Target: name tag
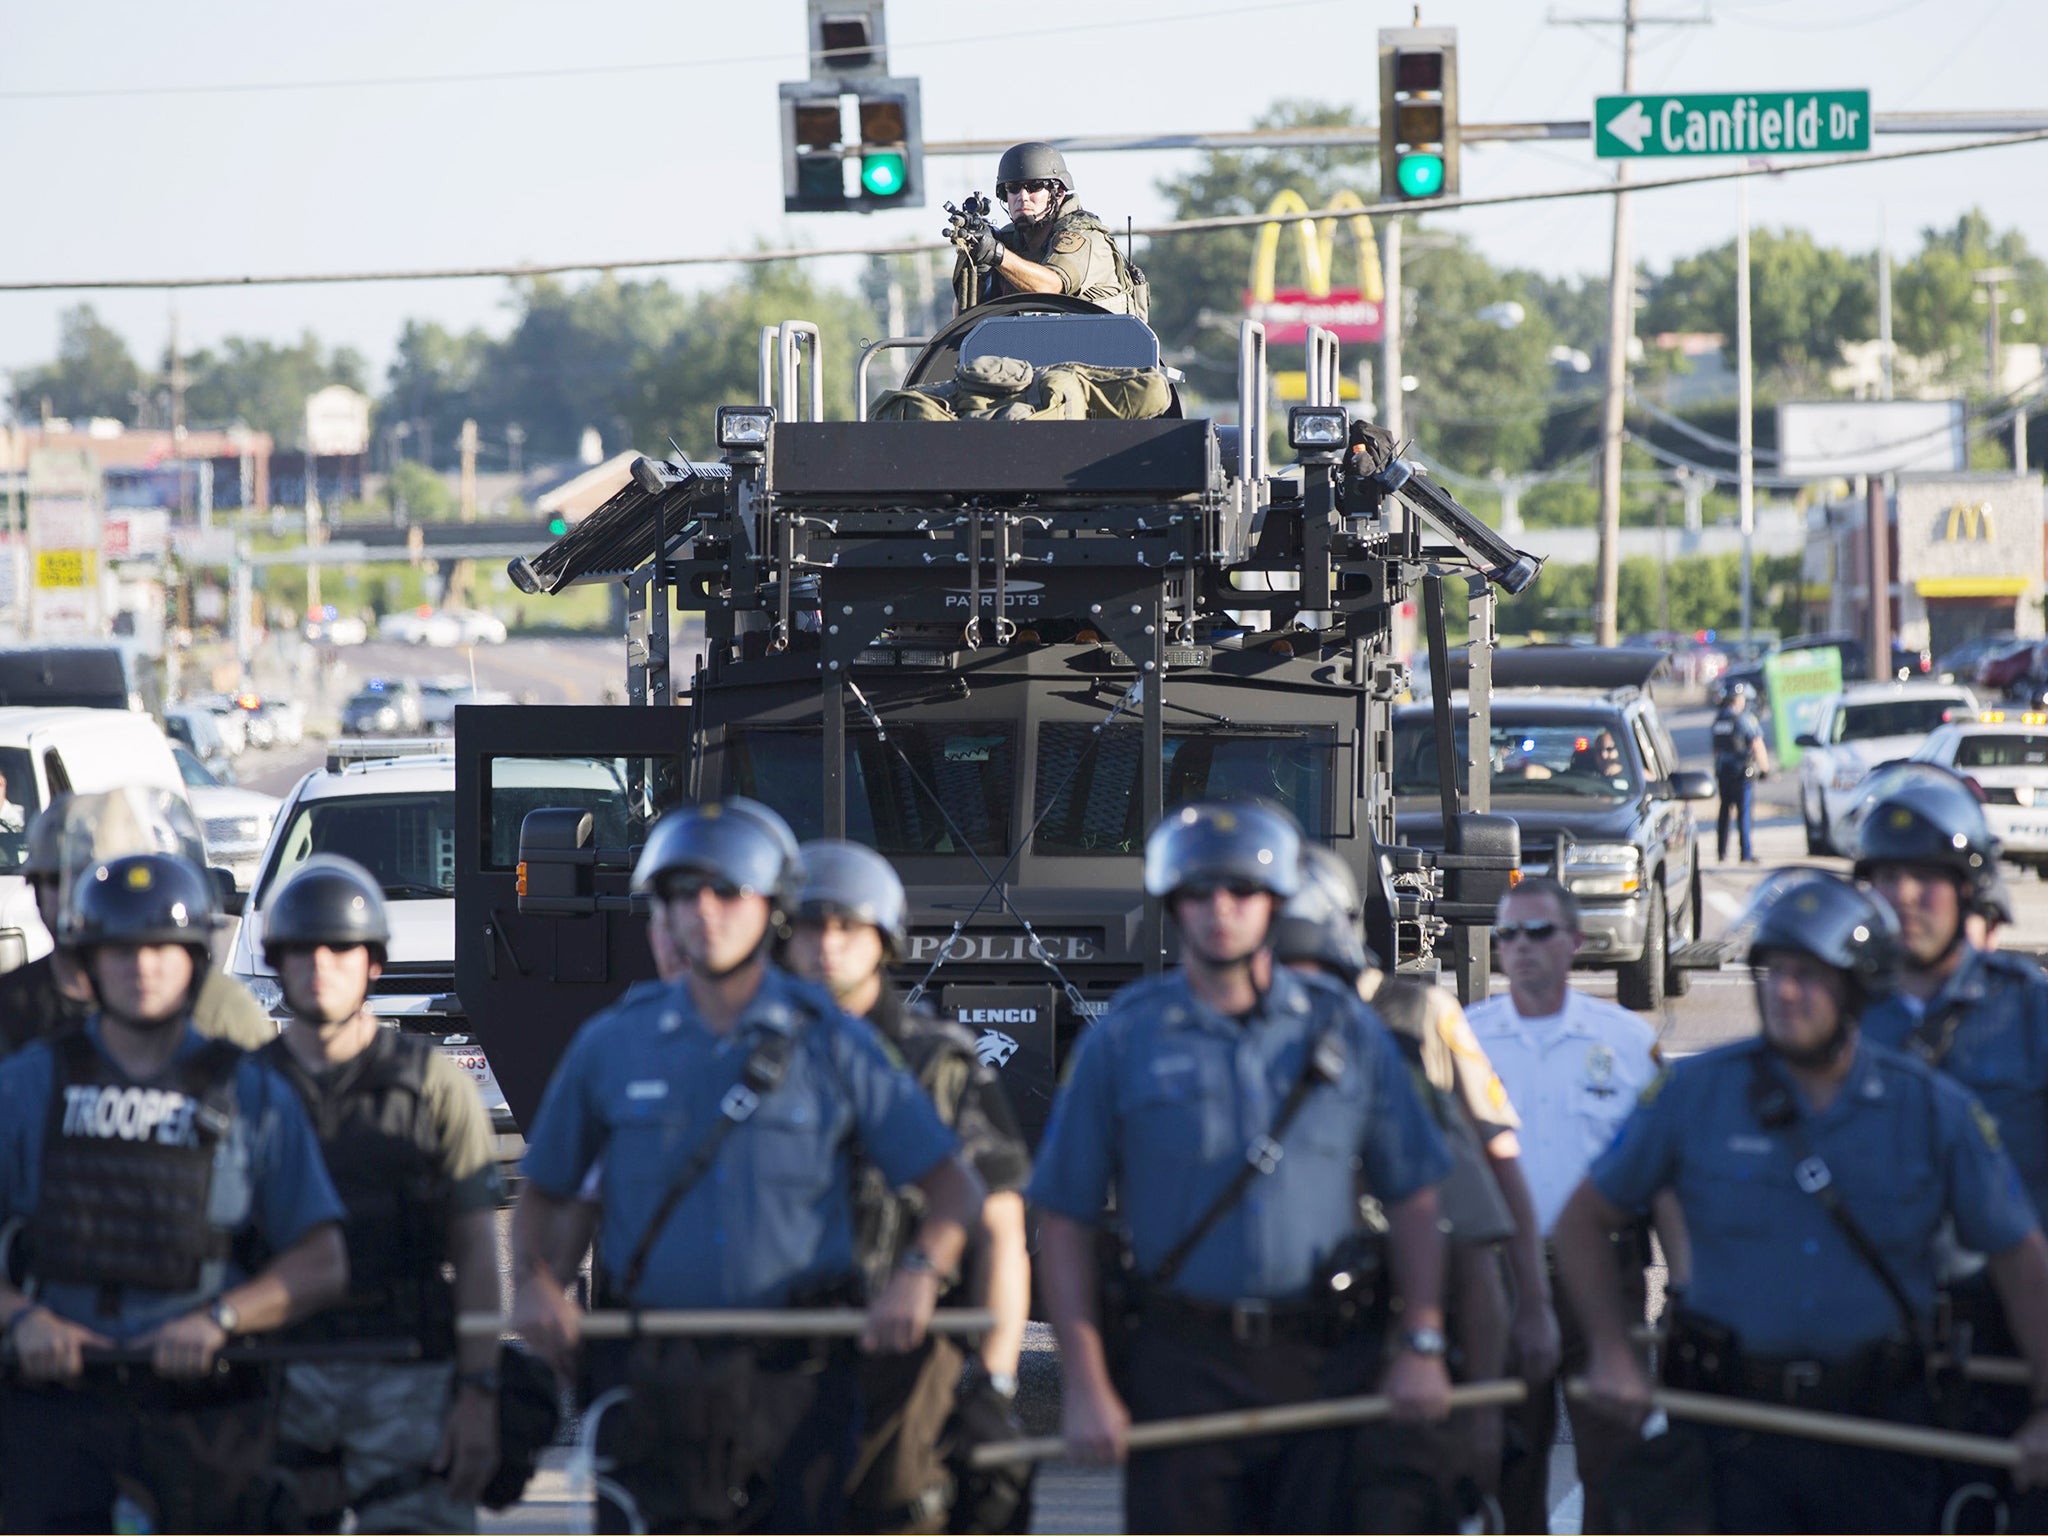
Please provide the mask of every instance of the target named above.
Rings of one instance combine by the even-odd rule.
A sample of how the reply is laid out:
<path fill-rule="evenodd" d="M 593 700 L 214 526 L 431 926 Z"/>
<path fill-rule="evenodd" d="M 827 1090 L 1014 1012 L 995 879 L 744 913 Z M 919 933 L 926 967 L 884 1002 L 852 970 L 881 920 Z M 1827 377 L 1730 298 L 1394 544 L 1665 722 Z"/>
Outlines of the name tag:
<path fill-rule="evenodd" d="M 642 1080 L 629 1083 L 626 1087 L 626 1095 L 629 1100 L 639 1101 L 661 1099 L 668 1095 L 668 1083 L 663 1080 Z"/>
<path fill-rule="evenodd" d="M 1773 1142 L 1769 1137 L 1750 1135 L 1736 1135 L 1730 1137 L 1727 1143 L 1729 1150 L 1742 1153 L 1762 1155 L 1770 1153 L 1773 1149 Z"/>

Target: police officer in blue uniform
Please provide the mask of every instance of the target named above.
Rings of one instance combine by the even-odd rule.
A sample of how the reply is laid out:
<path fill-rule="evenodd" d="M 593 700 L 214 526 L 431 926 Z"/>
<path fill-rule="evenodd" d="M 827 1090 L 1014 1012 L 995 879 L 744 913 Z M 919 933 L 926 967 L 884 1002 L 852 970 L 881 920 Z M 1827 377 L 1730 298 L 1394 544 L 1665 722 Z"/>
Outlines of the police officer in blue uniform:
<path fill-rule="evenodd" d="M 202 1038 L 190 1024 L 217 915 L 204 873 L 176 856 L 139 854 L 94 866 L 74 891 L 62 935 L 93 989 L 96 1009 L 83 1028 L 32 1043 L 0 1065 L 0 1225 L 12 1238 L 0 1300 L 10 1371 L 0 1412 L 0 1478 L 9 1530 L 111 1530 L 119 1497 L 156 1531 L 269 1529 L 280 1516 L 265 1489 L 274 1402 L 261 1369 L 222 1362 L 233 1338 L 276 1330 L 342 1297 L 347 1282 L 341 1206 L 298 1098 L 282 1080 L 230 1043 Z M 119 1347 L 126 1361 L 93 1356 Z"/>
<path fill-rule="evenodd" d="M 773 923 L 801 877 L 793 837 L 771 810 L 731 800 L 672 812 L 653 829 L 633 883 L 661 904 L 688 969 L 675 987 L 640 989 L 585 1024 L 558 1067 L 527 1136 L 526 1183 L 513 1221 L 515 1320 L 538 1349 L 563 1365 L 578 1324 L 555 1265 L 588 1171 L 603 1158 L 596 1266 L 599 1305 L 640 1309 L 723 1309 L 835 1304 L 855 1299 L 851 1156 L 853 1147 L 895 1185 L 915 1184 L 925 1197 L 925 1216 L 886 1285 L 869 1305 L 862 1350 L 904 1351 L 922 1340 L 944 1278 L 956 1271 L 983 1195 L 927 1099 L 868 1027 L 767 961 Z M 859 1419 L 854 1355 L 833 1341 L 647 1340 L 634 1344 L 620 1368 L 622 1394 L 598 1446 L 609 1462 L 601 1519 L 645 1529 L 837 1530 Z"/>
<path fill-rule="evenodd" d="M 1128 987 L 1080 1041 L 1043 1142 L 1028 1195 L 1042 1214 L 1040 1274 L 1062 1355 L 1064 1433 L 1073 1456 L 1098 1462 L 1124 1459 L 1130 1422 L 1383 1390 L 1406 1420 L 1441 1420 L 1448 1410 L 1440 1297 L 1443 1256 L 1434 1192 L 1451 1161 L 1389 1034 L 1351 992 L 1275 964 L 1268 938 L 1274 912 L 1298 885 L 1300 833 L 1284 812 L 1251 802 L 1192 805 L 1171 813 L 1147 839 L 1145 889 L 1166 901 L 1181 935 L 1181 969 Z M 1376 1516 L 1353 1432 L 1330 1431 L 1131 1454 L 1125 1478 L 1126 1529 L 1200 1531 L 1364 1529 Z M 1360 1195 L 1370 1194 L 1383 1210 L 1397 1322 L 1387 1331 L 1332 1301 L 1374 1288 Z M 1098 1304 L 1097 1231 L 1111 1198 L 1128 1234 L 1130 1304 Z M 1114 1378 L 1105 1339 L 1121 1359 Z"/>
<path fill-rule="evenodd" d="M 1608 1254 L 1608 1235 L 1665 1188 L 1676 1193 L 1693 1247 L 1691 1286 L 1669 1329 L 1663 1370 L 1671 1386 L 1920 1424 L 1932 1421 L 1925 1357 L 1945 1228 L 1984 1253 L 2028 1353 L 2035 1402 L 2048 1402 L 2048 1245 L 1987 1114 L 1956 1085 L 1908 1056 L 1861 1037 L 1858 1017 L 1895 985 L 1898 926 L 1882 900 L 1836 875 L 1798 870 L 1761 893 L 1749 950 L 1764 1033 L 1677 1063 L 1652 1084 L 1613 1147 L 1595 1162 L 1555 1228 L 1562 1277 L 1591 1341 L 1587 1380 L 1599 1408 L 1639 1421 L 1647 1409 L 1649 1386 L 1629 1346 Z M 1718 1531 L 1921 1531 L 1935 1529 L 1940 1491 L 1936 1464 L 1922 1458 L 1720 1427 L 1704 1428 Z M 2022 1427 L 2023 1481 L 2048 1478 L 2048 1410 Z"/>
<path fill-rule="evenodd" d="M 1755 862 L 1751 835 L 1755 780 L 1769 769 L 1761 726 L 1750 709 L 1751 688 L 1743 682 L 1731 685 L 1710 729 L 1719 801 L 1717 825 L 1717 859 L 1726 863 L 1731 819 L 1738 823 L 1740 855 L 1744 863 Z"/>
<path fill-rule="evenodd" d="M 1994 1118 L 2038 1217 L 2048 1212 L 2048 977 L 2029 959 L 1971 944 L 1968 918 L 1992 912 L 2001 898 L 1997 843 L 1972 789 L 1939 765 L 1915 763 L 1883 771 L 1858 830 L 1856 868 L 1897 911 L 1903 938 L 1898 989 L 1864 1018 L 1869 1037 L 1911 1053 L 1964 1086 Z M 1969 1331 L 1951 1342 L 1976 1353 L 2009 1354 L 2015 1346 L 1996 1293 L 1975 1255 L 1959 1255 L 1947 1275 L 1950 1327 Z M 1986 1433 L 2009 1434 L 2030 1414 L 2029 1399 L 2016 1388 L 1979 1386 L 1971 1390 L 1971 1426 Z M 2008 1511 L 2016 1529 L 2048 1528 L 2048 1498 L 2039 1493 Z M 1958 1486 L 1984 1487 L 1984 1474 L 1972 1472 Z M 2009 1490 L 1993 1480 L 1993 1496 L 2009 1499 Z"/>

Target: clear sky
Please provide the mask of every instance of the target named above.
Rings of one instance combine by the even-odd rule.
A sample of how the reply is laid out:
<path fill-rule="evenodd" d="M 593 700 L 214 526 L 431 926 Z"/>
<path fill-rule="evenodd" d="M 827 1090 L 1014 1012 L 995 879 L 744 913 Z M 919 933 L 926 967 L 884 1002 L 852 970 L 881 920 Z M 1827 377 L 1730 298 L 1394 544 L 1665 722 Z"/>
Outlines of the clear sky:
<path fill-rule="evenodd" d="M 803 0 L 403 0 L 332 3 L 0 0 L 0 141 L 9 146 L 9 209 L 0 226 L 0 278 L 29 279 L 357 269 L 679 254 L 935 236 L 938 198 L 991 184 L 993 166 L 932 161 L 932 207 L 883 216 L 781 214 L 776 82 L 806 75 Z M 1361 0 L 1038 0 L 1023 8 L 889 0 L 891 67 L 922 78 L 927 139 L 1239 129 L 1281 97 L 1347 102 L 1374 112 L 1377 29 L 1409 22 L 1410 5 Z M 1870 89 L 1875 110 L 2047 109 L 2048 0 L 1644 0 L 1646 16 L 1710 15 L 1712 24 L 1645 28 L 1638 61 L 1639 90 Z M 1974 204 L 2048 252 L 2048 143 L 1975 155 L 1752 182 L 1756 221 L 1804 226 L 1829 243 L 1873 249 L 1882 219 L 1895 252 Z M 1562 25 L 1555 18 L 1619 15 L 1621 0 L 1424 0 L 1422 22 L 1459 28 L 1462 114 L 1466 122 L 1581 118 L 1620 82 L 1618 28 Z M 506 284 L 467 281 L 186 293 L 177 300 L 187 346 L 238 334 L 291 338 L 306 329 L 367 354 L 379 378 L 406 317 L 503 327 Z M 1606 203 L 1577 201 L 1441 215 L 1496 260 L 1564 273 L 1604 272 L 1610 232 Z M 1655 265 L 1730 236 L 1737 194 L 1729 184 L 1637 198 L 1637 252 Z M 1585 141 L 1467 148 L 1467 193 L 1585 184 L 1606 174 Z M 1083 201 L 1112 223 L 1165 217 L 1153 184 L 1190 157 L 1126 153 L 1074 157 Z M 78 293 L 0 294 L 0 371 L 52 356 L 58 315 Z M 147 362 L 164 346 L 169 301 L 159 292 L 90 296 Z M 718 279 L 731 267 L 668 274 L 682 284 Z"/>

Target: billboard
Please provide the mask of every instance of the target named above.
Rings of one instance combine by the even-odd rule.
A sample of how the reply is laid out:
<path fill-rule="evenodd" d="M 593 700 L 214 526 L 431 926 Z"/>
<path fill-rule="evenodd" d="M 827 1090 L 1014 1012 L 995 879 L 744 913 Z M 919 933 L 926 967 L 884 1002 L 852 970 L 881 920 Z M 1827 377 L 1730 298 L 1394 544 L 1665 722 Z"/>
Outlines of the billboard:
<path fill-rule="evenodd" d="M 1965 404 L 1961 399 L 1786 402 L 1777 407 L 1779 474 L 1796 480 L 1877 474 L 1897 470 L 1956 472 L 1966 466 Z"/>

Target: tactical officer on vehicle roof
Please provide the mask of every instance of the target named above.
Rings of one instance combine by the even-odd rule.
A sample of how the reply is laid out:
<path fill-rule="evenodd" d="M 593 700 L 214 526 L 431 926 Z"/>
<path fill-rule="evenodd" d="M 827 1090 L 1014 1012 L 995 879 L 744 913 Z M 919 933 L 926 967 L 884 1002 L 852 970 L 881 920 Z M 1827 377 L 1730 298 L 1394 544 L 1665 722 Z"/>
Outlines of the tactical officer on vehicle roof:
<path fill-rule="evenodd" d="M 1672 1387 L 1919 1424 L 1932 1422 L 1925 1354 L 1947 1230 L 1981 1251 L 2027 1345 L 2035 1402 L 2048 1402 L 2048 1247 L 1987 1113 L 1955 1084 L 1905 1054 L 1860 1037 L 1859 1017 L 1894 988 L 1899 928 L 1884 901 L 1832 874 L 1789 870 L 1759 891 L 1749 949 L 1764 1033 L 1669 1067 L 1571 1198 L 1554 1234 L 1564 1286 L 1592 1344 L 1587 1379 L 1597 1404 L 1635 1423 L 1647 1412 L 1649 1387 L 1629 1345 L 1608 1249 L 1608 1234 L 1665 1188 L 1676 1192 L 1692 1248 L 1691 1288 L 1668 1326 L 1663 1375 Z M 1695 1429 L 1711 1466 L 1712 1525 L 1659 1525 L 1622 1490 L 1626 1467 L 1610 1490 L 1618 1529 L 1712 1529 L 1724 1531 L 1924 1531 L 1938 1528 L 1937 1467 L 1924 1458 L 1736 1429 Z M 2018 1434 L 2024 1483 L 2048 1478 L 2048 1409 Z M 1687 1491 L 1663 1485 L 1660 1500 Z"/>
<path fill-rule="evenodd" d="M 1975 794 L 1963 780 L 1938 765 L 1915 763 L 1881 771 L 1858 831 L 1856 868 L 1898 912 L 1903 941 L 1897 991 L 1864 1019 L 1869 1037 L 1909 1052 L 1956 1080 L 1991 1113 L 2038 1217 L 2048 1213 L 2048 977 L 2029 959 L 1973 946 L 1967 934 L 1969 916 L 1993 907 L 1999 892 L 1998 846 Z M 1963 1346 L 1978 1352 L 2010 1353 L 2014 1344 L 1999 1302 L 1974 1255 L 1960 1255 L 1946 1276 L 1952 1319 L 1969 1330 Z M 2009 1434 L 2029 1415 L 2030 1403 L 2017 1389 L 1978 1387 L 1971 1391 L 1973 1426 L 1988 1433 Z M 2013 1514 L 2016 1529 L 2031 1529 L 2048 1520 L 2048 1497 L 2037 1494 Z"/>
<path fill-rule="evenodd" d="M 802 875 L 788 828 L 765 806 L 733 800 L 671 812 L 652 829 L 633 881 L 663 906 L 689 970 L 666 991 L 640 990 L 585 1024 L 557 1069 L 529 1132 L 525 1185 L 514 1218 L 515 1317 L 535 1346 L 564 1366 L 579 1329 L 550 1255 L 559 1255 L 587 1170 L 604 1158 L 597 1263 L 598 1304 L 633 1308 L 731 1309 L 843 1303 L 857 1297 L 851 1164 L 854 1145 L 893 1185 L 918 1184 L 926 1213 L 888 1284 L 871 1300 L 863 1350 L 902 1352 L 921 1343 L 944 1277 L 956 1270 L 983 1201 L 977 1178 L 956 1158 L 957 1140 L 869 1027 L 767 962 L 773 922 Z M 592 1361 L 604 1491 L 599 1518 L 654 1529 L 839 1529 L 859 1412 L 853 1356 L 830 1341 L 639 1340 L 611 1367 L 617 1389 Z"/>
<path fill-rule="evenodd" d="M 962 1152 L 990 1192 L 983 1211 L 987 1234 L 973 1265 L 996 1323 L 963 1383 L 961 1351 L 949 1340 L 930 1338 L 916 1351 L 861 1362 L 865 1424 L 849 1493 L 851 1529 L 872 1531 L 1021 1530 L 1029 1526 L 1028 1476 L 1021 1468 L 977 1473 L 966 1464 L 973 1444 L 1021 1435 L 1014 1413 L 1018 1366 L 1031 1295 L 1022 1189 L 1030 1174 L 1029 1154 L 999 1078 L 977 1058 L 974 1037 L 920 1005 L 908 1008 L 886 977 L 885 965 L 905 952 L 907 899 L 900 879 L 887 860 L 862 844 L 820 839 L 802 845 L 803 879 L 795 899 L 784 960 L 793 973 L 826 989 L 846 1012 L 869 1021 L 904 1058 L 912 1074 L 962 1141 Z M 863 1167 L 857 1192 L 859 1231 L 855 1247 L 874 1287 L 892 1273 L 920 1209 L 915 1197 L 897 1198 L 877 1170 Z"/>
<path fill-rule="evenodd" d="M 1168 814 L 1146 841 L 1145 890 L 1165 900 L 1181 933 L 1181 969 L 1127 987 L 1079 1041 L 1041 1148 L 1029 1195 L 1043 1214 L 1041 1277 L 1062 1354 L 1064 1432 L 1072 1455 L 1097 1462 L 1123 1459 L 1130 1422 L 1385 1390 L 1404 1419 L 1442 1420 L 1448 1412 L 1436 1190 L 1451 1161 L 1388 1033 L 1350 991 L 1275 965 L 1269 941 L 1273 913 L 1298 888 L 1300 832 L 1285 814 L 1247 801 L 1191 805 Z M 1127 1529 L 1205 1531 L 1365 1529 L 1376 1514 L 1351 1431 L 1340 1430 L 1132 1454 L 1124 1482 Z M 1362 1222 L 1362 1192 L 1382 1207 L 1400 1330 L 1385 1371 L 1378 1316 L 1351 1310 L 1355 1298 L 1386 1295 L 1372 1231 Z M 1098 1275 L 1095 1231 L 1112 1199 L 1129 1237 L 1129 1286 Z M 1098 1282 L 1136 1295 L 1097 1302 Z"/>
<path fill-rule="evenodd" d="M 30 1042 L 82 1024 L 91 1012 L 91 985 L 61 946 L 39 959 L 0 976 L 0 1055 L 11 1053 Z M 102 796 L 57 795 L 29 824 L 25 863 L 20 871 L 33 893 L 41 920 L 55 939 L 62 923 L 63 851 L 67 827 L 89 820 Z M 228 1040 L 246 1049 L 255 1049 L 275 1038 L 276 1029 L 262 1007 L 243 984 L 214 967 L 208 955 L 192 1021 L 199 1034 Z M 183 843 L 187 859 L 203 866 L 203 850 L 196 823 L 188 828 L 165 827 L 163 837 Z M 100 847 L 100 859 L 145 849 Z"/>
<path fill-rule="evenodd" d="M 1548 1384 L 1558 1365 L 1559 1339 L 1533 1200 L 1519 1161 L 1519 1116 L 1452 994 L 1413 977 L 1387 976 L 1362 939 L 1362 903 L 1352 869 L 1329 848 L 1303 843 L 1300 888 L 1282 907 L 1273 925 L 1273 953 L 1285 965 L 1326 975 L 1364 997 L 1393 1034 L 1453 1157 L 1453 1172 L 1438 1189 L 1439 1215 L 1448 1239 L 1446 1309 L 1459 1380 L 1497 1380 L 1505 1369 L 1511 1325 L 1523 1371 Z M 1406 1462 L 1449 1481 L 1443 1496 L 1456 1502 L 1460 1522 L 1499 1498 L 1503 1420 L 1499 1407 L 1461 1410 L 1442 1428 L 1368 1431 L 1369 1454 Z M 1503 1251 L 1515 1279 L 1512 1304 L 1503 1271 Z"/>
<path fill-rule="evenodd" d="M 961 310 L 1012 293 L 1063 294 L 1086 300 L 1108 311 L 1146 317 L 1150 302 L 1143 274 L 1129 264 L 1106 225 L 1080 206 L 1063 153 L 1048 143 L 1033 141 L 1012 146 L 999 160 L 995 193 L 1013 222 L 998 230 L 981 220 L 956 221 L 948 233 L 960 250 L 953 276 L 957 305 Z"/>
<path fill-rule="evenodd" d="M 267 1478 L 274 1406 L 264 1372 L 219 1363 L 235 1336 L 274 1331 L 341 1297 L 348 1279 L 339 1203 L 299 1100 L 273 1072 L 229 1043 L 202 1039 L 189 1023 L 216 918 L 209 881 L 185 860 L 161 854 L 125 857 L 94 867 L 73 891 L 64 940 L 95 993 L 96 1010 L 85 1026 L 32 1044 L 0 1065 L 0 1226 L 13 1236 L 0 1305 L 12 1367 L 0 1416 L 0 1478 L 10 1530 L 110 1530 L 117 1495 L 135 1501 L 155 1531 L 271 1530 L 279 1519 Z M 119 1346 L 130 1352 L 117 1364 L 91 1354 Z"/>
<path fill-rule="evenodd" d="M 360 1531 L 473 1531 L 477 1498 L 497 1463 L 497 1342 L 489 1337 L 455 1340 L 454 1313 L 499 1309 L 495 1215 L 503 1193 L 487 1117 L 473 1084 L 429 1040 L 385 1028 L 367 1006 L 369 988 L 381 973 L 390 931 L 381 889 L 366 869 L 334 854 L 310 857 L 274 893 L 264 915 L 264 958 L 278 973 L 293 1022 L 259 1057 L 293 1085 L 307 1106 L 343 1204 L 350 1270 L 348 1301 L 295 1327 L 294 1341 L 417 1341 L 419 1363 L 309 1360 L 288 1365 L 280 1419 L 281 1463 L 294 1480 L 302 1513 L 315 1528 L 336 1529 L 349 1508 Z"/>

